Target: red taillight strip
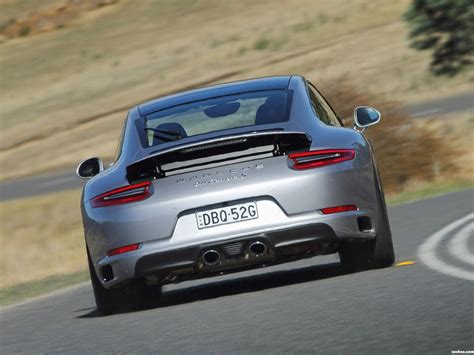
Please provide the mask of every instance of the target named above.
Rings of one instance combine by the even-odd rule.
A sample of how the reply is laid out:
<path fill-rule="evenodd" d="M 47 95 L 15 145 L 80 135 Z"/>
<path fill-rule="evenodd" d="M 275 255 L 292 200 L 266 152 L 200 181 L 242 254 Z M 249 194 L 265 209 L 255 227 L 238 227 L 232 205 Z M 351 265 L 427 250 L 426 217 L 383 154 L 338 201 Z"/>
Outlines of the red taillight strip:
<path fill-rule="evenodd" d="M 355 158 L 355 149 L 327 149 L 323 150 L 310 151 L 299 153 L 289 154 L 288 158 L 293 161 L 292 169 L 301 170 L 325 166 L 345 161 L 351 160 Z"/>
<path fill-rule="evenodd" d="M 136 250 L 139 248 L 140 244 L 141 243 L 135 243 L 137 244 L 133 244 L 113 249 L 108 251 L 107 254 L 108 257 Z"/>
<path fill-rule="evenodd" d="M 122 187 L 112 190 L 97 196 L 92 199 L 91 202 L 92 207 L 96 208 L 122 204 L 140 201 L 145 199 L 151 196 L 151 182 L 149 181 L 136 184 Z"/>
<path fill-rule="evenodd" d="M 321 212 L 324 214 L 329 214 L 345 212 L 352 211 L 356 211 L 358 210 L 357 206 L 353 205 L 341 205 L 343 206 L 330 207 L 321 209 Z"/>

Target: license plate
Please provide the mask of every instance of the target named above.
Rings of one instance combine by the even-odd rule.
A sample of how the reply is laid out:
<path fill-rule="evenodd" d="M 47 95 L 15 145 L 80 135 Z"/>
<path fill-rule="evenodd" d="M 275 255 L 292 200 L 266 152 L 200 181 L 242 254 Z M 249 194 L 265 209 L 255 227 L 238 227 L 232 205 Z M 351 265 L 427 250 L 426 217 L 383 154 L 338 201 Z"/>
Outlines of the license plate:
<path fill-rule="evenodd" d="M 220 225 L 254 219 L 258 218 L 258 212 L 256 202 L 245 203 L 209 210 L 204 211 L 196 212 L 196 217 L 198 228 L 201 229 Z"/>

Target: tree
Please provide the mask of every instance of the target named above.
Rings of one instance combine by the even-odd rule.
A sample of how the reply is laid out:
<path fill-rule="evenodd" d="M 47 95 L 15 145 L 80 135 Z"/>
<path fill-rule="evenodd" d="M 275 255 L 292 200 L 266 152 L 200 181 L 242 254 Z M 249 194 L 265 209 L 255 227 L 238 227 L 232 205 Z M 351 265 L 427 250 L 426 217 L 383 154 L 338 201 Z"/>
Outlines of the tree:
<path fill-rule="evenodd" d="M 431 71 L 437 75 L 445 74 L 448 75 L 455 75 L 464 67 L 473 62 L 474 46 L 474 2 L 471 0 L 412 0 L 412 3 L 404 15 L 404 19 L 408 22 L 411 29 L 409 35 L 412 47 L 419 50 L 433 50 L 432 59 L 430 66 Z"/>

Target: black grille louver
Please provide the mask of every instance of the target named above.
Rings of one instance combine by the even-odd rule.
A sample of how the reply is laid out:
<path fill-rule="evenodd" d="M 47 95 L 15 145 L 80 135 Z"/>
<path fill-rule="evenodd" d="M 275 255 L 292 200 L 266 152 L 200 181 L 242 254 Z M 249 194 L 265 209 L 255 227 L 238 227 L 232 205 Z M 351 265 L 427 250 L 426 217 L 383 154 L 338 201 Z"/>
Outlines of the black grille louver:
<path fill-rule="evenodd" d="M 245 246 L 245 242 L 237 242 L 235 243 L 227 244 L 222 247 L 222 249 L 224 253 L 227 258 L 237 257 L 243 255 Z"/>

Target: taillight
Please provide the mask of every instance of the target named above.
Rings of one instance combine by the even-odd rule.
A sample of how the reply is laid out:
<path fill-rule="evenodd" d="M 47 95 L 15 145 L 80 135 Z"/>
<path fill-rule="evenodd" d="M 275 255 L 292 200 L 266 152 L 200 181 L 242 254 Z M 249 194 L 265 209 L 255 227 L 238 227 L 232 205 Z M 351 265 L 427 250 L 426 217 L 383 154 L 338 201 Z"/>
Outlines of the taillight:
<path fill-rule="evenodd" d="M 352 211 L 356 211 L 358 210 L 357 206 L 353 205 L 341 205 L 343 206 L 338 206 L 325 208 L 321 209 L 321 212 L 324 214 L 329 214 L 345 212 Z"/>
<path fill-rule="evenodd" d="M 107 252 L 107 256 L 112 256 L 125 253 L 128 252 L 133 251 L 138 249 L 140 245 L 140 243 L 135 243 L 137 244 L 133 244 L 125 246 L 124 246 L 110 250 Z"/>
<path fill-rule="evenodd" d="M 327 149 L 325 150 L 319 150 L 290 154 L 288 156 L 293 163 L 291 166 L 292 169 L 301 170 L 325 166 L 350 160 L 354 159 L 355 155 L 355 149 Z"/>
<path fill-rule="evenodd" d="M 151 182 L 149 181 L 131 185 L 118 188 L 107 192 L 97 196 L 92 199 L 91 202 L 92 207 L 96 208 L 123 204 L 134 202 L 141 201 L 151 196 Z"/>

